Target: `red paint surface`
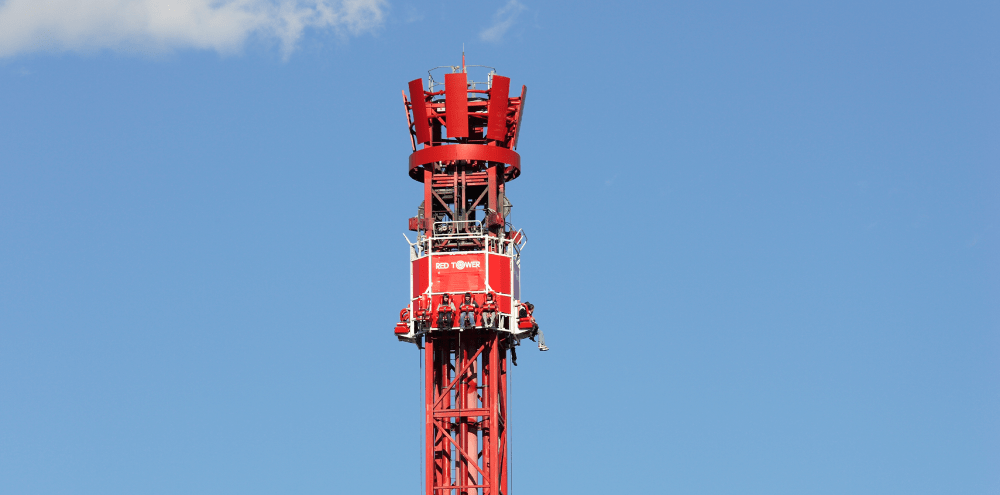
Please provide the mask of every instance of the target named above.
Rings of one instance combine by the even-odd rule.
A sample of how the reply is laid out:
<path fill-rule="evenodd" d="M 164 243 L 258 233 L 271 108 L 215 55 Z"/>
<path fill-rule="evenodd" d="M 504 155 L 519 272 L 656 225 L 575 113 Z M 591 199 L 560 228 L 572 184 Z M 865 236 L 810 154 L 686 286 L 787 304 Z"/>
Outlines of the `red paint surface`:
<path fill-rule="evenodd" d="M 484 254 L 431 256 L 433 292 L 452 292 L 481 291 L 485 290 L 486 272 Z"/>
<path fill-rule="evenodd" d="M 446 114 L 447 138 L 463 138 L 469 136 L 468 108 L 468 87 L 466 73 L 452 73 L 445 75 Z"/>
<path fill-rule="evenodd" d="M 510 82 L 509 78 L 501 76 L 494 76 L 490 95 L 488 111 L 488 123 L 487 138 L 492 140 L 503 141 L 506 139 L 508 129 L 506 124 L 508 104 L 508 95 Z"/>
<path fill-rule="evenodd" d="M 423 87 L 422 79 L 415 79 L 409 83 L 410 96 L 414 119 L 416 138 L 417 142 L 426 143 L 430 142 L 430 133 Z"/>
<path fill-rule="evenodd" d="M 510 258 L 501 255 L 489 254 L 489 285 L 492 290 L 501 293 L 510 294 L 511 283 Z"/>
<path fill-rule="evenodd" d="M 411 177 L 421 182 L 425 180 L 422 174 L 418 174 L 416 169 L 423 165 L 441 161 L 452 161 L 459 160 L 497 162 L 507 164 L 505 175 L 512 175 L 516 177 L 520 172 L 520 157 L 518 153 L 503 147 L 471 144 L 452 144 L 454 145 L 426 147 L 411 154 L 409 158 L 409 168 Z"/>
<path fill-rule="evenodd" d="M 412 261 L 413 285 L 413 290 L 412 297 L 415 298 L 422 294 L 426 291 L 428 284 L 428 272 L 427 268 L 428 258 L 425 257 Z"/>

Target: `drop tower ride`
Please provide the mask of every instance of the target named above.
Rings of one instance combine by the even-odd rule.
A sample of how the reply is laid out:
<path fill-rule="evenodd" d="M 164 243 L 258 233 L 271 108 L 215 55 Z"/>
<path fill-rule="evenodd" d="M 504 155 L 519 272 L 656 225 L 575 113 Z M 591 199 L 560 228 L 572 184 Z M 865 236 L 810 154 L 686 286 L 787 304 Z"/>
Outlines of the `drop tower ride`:
<path fill-rule="evenodd" d="M 409 219 L 409 229 L 418 233 L 415 243 L 408 240 L 410 260 L 410 300 L 394 330 L 398 340 L 416 344 L 424 354 L 425 444 L 424 448 L 425 495 L 508 495 L 508 417 L 507 402 L 508 353 L 515 362 L 514 347 L 524 338 L 534 336 L 537 328 L 529 305 L 520 299 L 520 254 L 527 237 L 508 222 L 511 206 L 505 186 L 521 174 L 521 162 L 516 149 L 524 108 L 526 86 L 515 96 L 510 96 L 510 79 L 496 74 L 495 68 L 465 65 L 463 54 L 462 66 L 445 66 L 429 70 L 426 90 L 421 78 L 409 82 L 409 98 L 402 92 L 413 153 L 409 156 L 408 175 L 423 186 L 423 199 L 416 216 Z M 485 73 L 482 82 L 469 79 L 469 69 Z M 433 77 L 443 72 L 443 83 Z"/>

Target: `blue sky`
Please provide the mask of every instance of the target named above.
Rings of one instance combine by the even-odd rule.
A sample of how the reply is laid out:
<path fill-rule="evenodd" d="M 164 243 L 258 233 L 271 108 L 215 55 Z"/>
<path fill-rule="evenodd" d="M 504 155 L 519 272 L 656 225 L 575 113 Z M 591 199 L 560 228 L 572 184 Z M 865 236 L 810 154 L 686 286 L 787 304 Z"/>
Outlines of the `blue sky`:
<path fill-rule="evenodd" d="M 689 3 L 305 1 L 6 0 L 0 11 L 0 494 L 417 493 L 420 489 L 420 375 L 416 347 L 396 342 L 390 331 L 407 294 L 406 219 L 414 214 L 422 193 L 405 172 L 409 149 L 399 91 L 432 66 L 459 63 L 463 42 L 470 63 L 490 65 L 529 89 L 520 146 L 524 174 L 509 186 L 514 222 L 531 237 L 523 256 L 523 293 L 532 301 L 552 352 L 523 348 L 511 380 L 513 493 L 830 494 L 992 494 L 1000 492 L 1000 187 L 999 6 L 994 2 Z"/>

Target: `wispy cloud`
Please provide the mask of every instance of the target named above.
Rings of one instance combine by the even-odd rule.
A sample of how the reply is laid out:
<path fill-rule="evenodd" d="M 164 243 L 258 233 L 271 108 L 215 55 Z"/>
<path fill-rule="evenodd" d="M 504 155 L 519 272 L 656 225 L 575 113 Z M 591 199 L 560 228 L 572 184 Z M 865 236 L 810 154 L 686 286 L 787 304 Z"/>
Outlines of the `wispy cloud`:
<path fill-rule="evenodd" d="M 508 3 L 498 10 L 494 15 L 494 21 L 493 25 L 483 30 L 480 34 L 480 38 L 484 41 L 496 43 L 502 41 L 503 37 L 512 26 L 522 12 L 526 10 L 525 6 L 516 0 L 509 0 Z"/>
<path fill-rule="evenodd" d="M 0 6 L 0 58 L 37 51 L 70 52 L 85 52 L 106 49 L 116 51 L 154 53 L 186 48 L 214 50 L 221 53 L 239 52 L 251 37 L 269 38 L 277 41 L 285 58 L 291 54 L 306 29 L 330 30 L 343 34 L 358 34 L 378 27 L 383 21 L 385 0 L 9 0 Z"/>

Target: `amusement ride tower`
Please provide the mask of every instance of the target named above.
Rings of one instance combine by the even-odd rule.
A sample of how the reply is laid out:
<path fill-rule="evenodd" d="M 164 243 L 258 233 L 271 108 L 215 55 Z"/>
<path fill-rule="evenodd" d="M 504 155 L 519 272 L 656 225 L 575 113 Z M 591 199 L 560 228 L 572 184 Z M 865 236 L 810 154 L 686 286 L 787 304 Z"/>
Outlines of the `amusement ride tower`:
<path fill-rule="evenodd" d="M 415 242 L 410 242 L 410 299 L 394 329 L 398 340 L 416 344 L 424 352 L 425 446 L 425 495 L 508 495 L 508 490 L 507 395 L 508 353 L 516 365 L 515 346 L 524 338 L 535 336 L 538 328 L 531 313 L 533 306 L 520 300 L 520 253 L 527 239 L 506 220 L 512 207 L 506 196 L 506 184 L 521 175 L 520 158 L 516 150 L 527 88 L 517 96 L 509 96 L 510 79 L 496 74 L 494 68 L 465 65 L 463 54 L 462 66 L 437 67 L 428 71 L 428 89 L 420 78 L 409 82 L 409 98 L 403 94 L 413 153 L 409 157 L 408 176 L 423 185 L 423 200 L 415 217 L 409 219 L 409 229 L 418 233 Z M 484 81 L 471 81 L 468 76 L 468 68 L 485 73 Z M 444 72 L 443 82 L 434 79 L 434 73 Z"/>

